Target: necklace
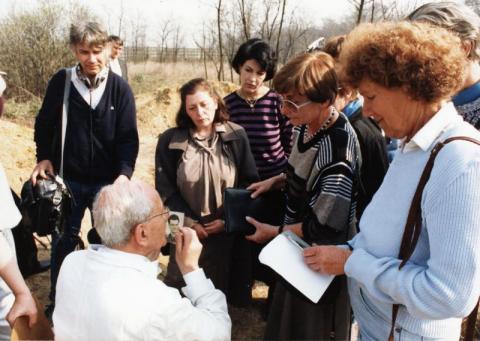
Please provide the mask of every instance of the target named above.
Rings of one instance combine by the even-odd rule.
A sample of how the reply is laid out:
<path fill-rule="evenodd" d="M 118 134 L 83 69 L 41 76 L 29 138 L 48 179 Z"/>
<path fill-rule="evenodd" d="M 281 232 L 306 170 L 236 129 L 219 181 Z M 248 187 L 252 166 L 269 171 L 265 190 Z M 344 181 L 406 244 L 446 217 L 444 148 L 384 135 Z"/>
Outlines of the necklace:
<path fill-rule="evenodd" d="M 257 102 L 259 99 L 260 98 L 249 99 L 243 94 L 241 90 L 239 90 L 238 93 L 239 96 L 244 100 L 246 104 L 250 107 L 251 111 L 253 111 Z"/>
<path fill-rule="evenodd" d="M 255 99 L 252 99 L 254 100 L 244 98 L 244 100 L 249 106 L 252 111 L 253 111 L 254 108 L 256 103 L 257 103 L 258 99 L 259 98 Z"/>
<path fill-rule="evenodd" d="M 306 143 L 313 139 L 318 133 L 327 129 L 330 125 L 336 114 L 336 111 L 332 108 L 334 107 L 330 107 L 330 113 L 326 120 L 323 123 L 320 128 L 313 133 L 313 134 L 309 132 L 309 126 L 307 123 L 305 126 L 303 137 L 303 142 Z"/>

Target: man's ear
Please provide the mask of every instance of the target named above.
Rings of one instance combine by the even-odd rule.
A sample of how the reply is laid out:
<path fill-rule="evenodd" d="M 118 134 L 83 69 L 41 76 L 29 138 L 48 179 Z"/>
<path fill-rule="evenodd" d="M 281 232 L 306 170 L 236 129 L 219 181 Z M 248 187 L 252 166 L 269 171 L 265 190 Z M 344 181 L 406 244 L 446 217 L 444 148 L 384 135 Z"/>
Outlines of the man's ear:
<path fill-rule="evenodd" d="M 147 236 L 146 225 L 145 225 L 142 223 L 140 223 L 135 226 L 133 230 L 133 236 L 135 241 L 138 245 L 145 246 L 147 242 Z"/>

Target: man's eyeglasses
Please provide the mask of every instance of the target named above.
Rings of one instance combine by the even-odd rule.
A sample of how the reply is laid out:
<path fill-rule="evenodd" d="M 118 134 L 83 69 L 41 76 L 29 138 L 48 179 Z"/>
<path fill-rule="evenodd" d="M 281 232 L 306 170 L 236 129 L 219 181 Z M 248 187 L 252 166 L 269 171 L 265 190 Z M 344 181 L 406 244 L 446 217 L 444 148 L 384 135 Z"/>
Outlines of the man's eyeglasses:
<path fill-rule="evenodd" d="M 308 100 L 300 104 L 296 104 L 296 103 L 290 100 L 280 97 L 280 108 L 281 110 L 286 109 L 290 110 L 288 111 L 298 112 L 300 108 L 312 103 L 312 101 Z"/>
<path fill-rule="evenodd" d="M 164 214 L 169 214 L 170 212 L 171 211 L 167 210 L 166 211 L 156 214 L 147 218 L 144 222 L 147 222 L 159 216 L 166 215 Z"/>

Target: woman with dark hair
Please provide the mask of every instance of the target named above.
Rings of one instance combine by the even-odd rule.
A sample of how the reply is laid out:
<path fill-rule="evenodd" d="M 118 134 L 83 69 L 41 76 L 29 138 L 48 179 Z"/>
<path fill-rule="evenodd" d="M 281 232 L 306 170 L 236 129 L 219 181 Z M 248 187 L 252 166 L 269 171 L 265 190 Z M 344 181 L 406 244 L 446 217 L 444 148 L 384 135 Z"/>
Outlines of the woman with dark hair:
<path fill-rule="evenodd" d="M 264 82 L 269 81 L 275 74 L 277 61 L 274 52 L 266 42 L 256 37 L 247 41 L 240 46 L 232 61 L 232 66 L 240 77 L 240 88 L 224 98 L 231 120 L 244 128 L 247 133 L 254 158 L 261 179 L 266 179 L 281 174 L 285 169 L 291 148 L 292 127 L 287 118 L 281 115 L 279 97 L 277 93 L 265 86 Z"/>
<path fill-rule="evenodd" d="M 272 79 L 276 71 L 277 60 L 274 52 L 268 43 L 258 38 L 254 38 L 247 41 L 240 46 L 231 63 L 240 78 L 240 88 L 224 98 L 232 121 L 242 126 L 246 131 L 261 181 L 275 176 L 281 178 L 286 168 L 287 162 L 291 149 L 292 127 L 289 121 L 280 111 L 280 99 L 278 94 L 273 90 L 269 88 L 263 83 Z M 254 244 L 252 258 L 255 278 L 264 282 L 270 286 L 274 284 L 275 279 L 272 271 L 258 262 L 258 255 L 264 245 L 260 244 Z M 283 193 L 279 191 L 268 194 L 269 212 L 283 212 L 285 208 L 285 202 Z M 266 220 L 270 223 L 275 224 L 282 223 L 278 214 L 273 214 Z"/>
<path fill-rule="evenodd" d="M 203 244 L 200 265 L 217 288 L 223 291 L 228 297 L 232 295 L 248 295 L 251 279 L 251 270 L 247 263 L 245 269 L 230 271 L 232 253 L 248 253 L 249 249 L 236 243 L 239 249 L 233 249 L 235 239 L 244 239 L 224 233 L 223 206 L 223 192 L 226 187 L 245 187 L 258 179 L 258 175 L 245 131 L 238 125 L 228 121 L 228 115 L 224 103 L 213 86 L 204 79 L 192 79 L 180 88 L 181 103 L 176 119 L 177 127 L 169 129 L 159 136 L 155 159 L 155 174 L 156 188 L 165 204 L 172 211 L 179 211 L 185 214 L 185 226 L 193 228 L 197 233 Z M 174 258 L 170 257 L 165 283 L 181 289 L 185 284 Z M 171 245 L 170 254 L 175 254 L 175 245 Z M 230 275 L 239 276 L 234 281 L 229 279 Z"/>
<path fill-rule="evenodd" d="M 284 187 L 287 199 L 286 211 L 281 224 L 271 225 L 247 217 L 247 221 L 255 226 L 257 232 L 245 238 L 263 244 L 284 231 L 291 231 L 304 239 L 310 244 L 344 244 L 355 232 L 355 188 L 359 148 L 356 135 L 347 118 L 335 109 L 334 105 L 338 92 L 338 81 L 335 71 L 333 58 L 324 52 L 302 54 L 289 61 L 275 77 L 273 82 L 274 88 L 284 97 L 282 111 L 295 126 L 292 152 L 289 157 L 285 178 L 275 177 L 250 185 L 249 189 L 253 191 L 252 196 L 256 196 L 275 188 Z M 349 340 L 350 320 L 350 310 L 345 276 L 339 276 L 334 280 L 318 303 L 314 303 L 282 279 L 277 282 L 266 329 L 265 340 Z"/>

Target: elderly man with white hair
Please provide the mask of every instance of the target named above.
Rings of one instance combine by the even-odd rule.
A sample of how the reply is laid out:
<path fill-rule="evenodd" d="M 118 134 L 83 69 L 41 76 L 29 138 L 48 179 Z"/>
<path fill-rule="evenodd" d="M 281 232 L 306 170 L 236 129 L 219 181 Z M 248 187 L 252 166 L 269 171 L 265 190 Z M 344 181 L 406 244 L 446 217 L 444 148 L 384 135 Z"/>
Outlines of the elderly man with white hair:
<path fill-rule="evenodd" d="M 61 268 L 56 289 L 56 305 L 53 316 L 55 335 L 56 340 L 230 340 L 231 321 L 228 315 L 226 300 L 222 292 L 216 289 L 197 264 L 202 247 L 193 229 L 181 228 L 176 235 L 176 260 L 187 284 L 182 290 L 187 298 L 182 298 L 177 289 L 170 288 L 156 278 L 160 270 L 157 260 L 162 246 L 166 244 L 165 230 L 168 213 L 155 189 L 141 182 L 128 181 L 107 186 L 100 191 L 93 205 L 93 214 L 98 232 L 105 245 L 91 245 L 89 249 L 71 253 L 65 260 Z"/>

